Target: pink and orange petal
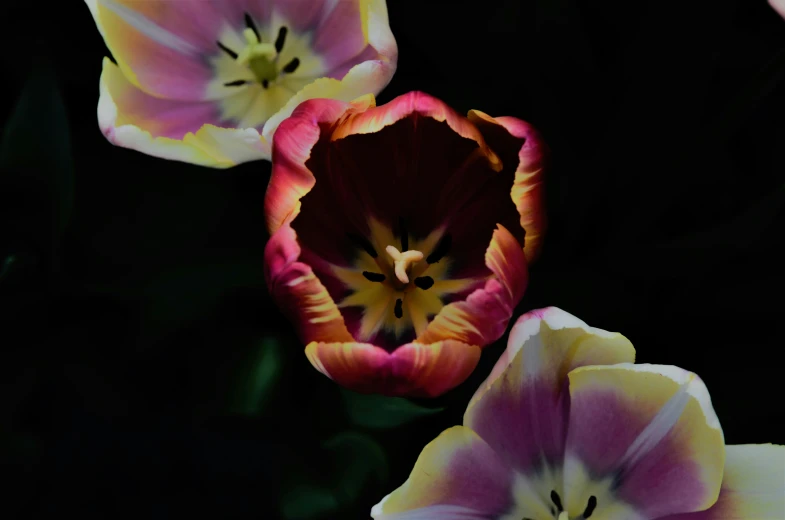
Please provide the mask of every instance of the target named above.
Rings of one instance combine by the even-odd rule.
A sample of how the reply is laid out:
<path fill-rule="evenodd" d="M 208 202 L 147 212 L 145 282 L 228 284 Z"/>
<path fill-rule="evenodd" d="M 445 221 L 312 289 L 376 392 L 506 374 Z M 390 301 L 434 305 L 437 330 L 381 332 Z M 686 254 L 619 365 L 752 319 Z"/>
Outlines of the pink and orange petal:
<path fill-rule="evenodd" d="M 446 340 L 430 344 L 410 343 L 399 347 L 391 353 L 377 346 L 361 343 L 336 343 L 312 342 L 306 346 L 306 355 L 314 367 L 325 375 L 348 389 L 364 393 L 379 393 L 392 396 L 433 397 L 440 395 L 461 383 L 469 376 L 479 362 L 480 347 L 451 340 Z"/>

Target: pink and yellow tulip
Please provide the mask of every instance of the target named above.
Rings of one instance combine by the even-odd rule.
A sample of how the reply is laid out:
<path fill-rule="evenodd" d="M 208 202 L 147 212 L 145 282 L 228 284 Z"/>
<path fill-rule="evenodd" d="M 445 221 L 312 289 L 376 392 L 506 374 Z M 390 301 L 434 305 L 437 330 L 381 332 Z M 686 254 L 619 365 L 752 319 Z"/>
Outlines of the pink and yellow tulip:
<path fill-rule="evenodd" d="M 381 91 L 391 79 L 397 65 L 397 45 L 389 27 L 385 0 L 85 0 L 105 41 L 118 65 L 105 58 L 101 77 L 98 116 L 100 129 L 111 143 L 158 157 L 223 168 L 255 159 L 269 159 L 273 135 L 279 123 L 288 116 L 299 103 L 309 98 L 333 98 L 346 100 Z"/>
<path fill-rule="evenodd" d="M 464 118 L 436 98 L 414 91 L 376 108 L 372 95 L 350 103 L 327 99 L 305 101 L 279 126 L 273 148 L 273 170 L 264 205 L 271 238 L 265 252 L 267 282 L 272 296 L 294 324 L 313 366 L 340 384 L 356 391 L 391 395 L 436 396 L 464 381 L 475 367 L 483 347 L 502 336 L 527 284 L 527 264 L 537 256 L 544 234 L 542 179 L 544 146 L 537 132 L 527 123 L 512 117 L 495 118 L 473 110 Z"/>
<path fill-rule="evenodd" d="M 461 426 L 451 427 L 424 448 L 408 480 L 371 510 L 374 520 L 480 519 L 531 520 L 772 520 L 785 518 L 785 447 L 776 445 L 725 445 L 721 426 L 712 406 L 707 388 L 697 375 L 673 366 L 634 364 L 635 350 L 624 336 L 592 328 L 562 310 L 550 308 L 524 314 L 512 329 L 506 351 L 470 401 Z"/>

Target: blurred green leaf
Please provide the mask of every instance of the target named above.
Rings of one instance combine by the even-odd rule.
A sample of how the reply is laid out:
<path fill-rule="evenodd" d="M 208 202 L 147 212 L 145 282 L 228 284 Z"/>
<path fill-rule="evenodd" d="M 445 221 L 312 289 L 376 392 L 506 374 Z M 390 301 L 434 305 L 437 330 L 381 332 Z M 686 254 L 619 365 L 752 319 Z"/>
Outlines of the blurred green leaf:
<path fill-rule="evenodd" d="M 334 493 L 329 490 L 309 485 L 301 485 L 288 492 L 282 497 L 281 504 L 281 513 L 286 520 L 307 520 L 324 517 L 324 515 L 334 512 L 339 506 L 338 501 Z"/>
<path fill-rule="evenodd" d="M 222 294 L 233 288 L 264 285 L 263 271 L 260 265 L 251 262 L 233 261 L 223 261 L 219 263 L 183 267 L 165 272 L 151 280 L 143 286 L 143 292 L 149 299 L 148 311 L 154 316 L 169 321 L 190 321 L 216 304 Z"/>
<path fill-rule="evenodd" d="M 63 101 L 57 86 L 57 79 L 50 63 L 37 60 L 4 129 L 0 149 L 0 225 L 9 235 L 33 245 L 41 250 L 55 252 L 69 221 L 73 204 L 73 172 L 68 121 Z"/>
<path fill-rule="evenodd" d="M 195 265 L 167 270 L 149 279 L 129 280 L 109 285 L 96 286 L 92 290 L 142 300 L 142 321 L 140 341 L 149 344 L 205 317 L 219 308 L 223 300 L 235 290 L 260 287 L 264 286 L 263 270 L 258 262 L 245 259 L 231 259 L 209 264 Z"/>
<path fill-rule="evenodd" d="M 15 255 L 10 255 L 6 257 L 3 263 L 0 267 L 0 281 L 6 278 L 14 270 L 16 265 L 18 262 Z"/>
<path fill-rule="evenodd" d="M 246 415 L 258 415 L 270 399 L 274 388 L 280 377 L 283 361 L 281 346 L 275 338 L 264 338 L 254 347 L 244 362 L 242 371 L 238 374 L 234 399 L 231 405 L 230 412 Z"/>
<path fill-rule="evenodd" d="M 352 423 L 357 426 L 375 429 L 385 429 L 397 427 L 411 422 L 419 418 L 434 415 L 444 410 L 444 408 L 427 408 L 413 403 L 403 398 L 382 396 L 377 394 L 365 395 L 342 389 L 342 394 L 345 407 Z"/>
<path fill-rule="evenodd" d="M 350 510 L 356 506 L 357 500 L 371 492 L 377 494 L 387 482 L 389 471 L 385 453 L 381 446 L 368 435 L 347 430 L 322 443 L 325 465 L 325 473 L 319 482 L 299 482 L 290 490 L 283 495 L 280 505 L 282 516 L 287 520 L 311 520 L 333 518 L 343 510 Z"/>
<path fill-rule="evenodd" d="M 329 452 L 335 468 L 332 477 L 336 483 L 336 491 L 341 499 L 342 504 L 351 504 L 355 502 L 363 491 L 367 491 L 367 484 L 375 479 L 377 485 L 383 485 L 388 479 L 388 466 L 385 453 L 379 444 L 367 435 L 350 431 L 341 433 L 325 442 L 323 446 Z"/>

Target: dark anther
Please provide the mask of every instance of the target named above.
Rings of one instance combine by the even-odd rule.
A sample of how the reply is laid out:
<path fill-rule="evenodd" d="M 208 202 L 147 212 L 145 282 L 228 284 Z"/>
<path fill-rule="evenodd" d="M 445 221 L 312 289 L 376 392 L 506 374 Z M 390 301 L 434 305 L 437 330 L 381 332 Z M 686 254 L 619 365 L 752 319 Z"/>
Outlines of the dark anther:
<path fill-rule="evenodd" d="M 400 298 L 396 300 L 394 311 L 395 317 L 401 319 L 403 314 L 402 305 L 402 298 L 401 300 Z"/>
<path fill-rule="evenodd" d="M 550 494 L 550 497 L 552 501 L 557 508 L 558 512 L 562 512 L 563 508 L 562 503 L 560 497 L 556 491 L 552 490 Z"/>
<path fill-rule="evenodd" d="M 385 281 L 386 277 L 384 274 L 366 271 L 363 271 L 363 276 L 370 281 L 375 282 L 381 282 Z"/>
<path fill-rule="evenodd" d="M 404 218 L 399 218 L 399 229 L 401 241 L 401 248 L 402 246 L 401 252 L 409 250 L 408 236 L 408 232 Z"/>
<path fill-rule="evenodd" d="M 372 245 L 366 238 L 359 235 L 353 234 L 347 234 L 347 237 L 358 247 L 362 249 L 372 257 L 377 259 L 378 255 L 376 251 Z"/>
<path fill-rule="evenodd" d="M 266 79 L 265 78 L 262 82 L 262 85 L 264 89 L 267 89 L 269 86 L 269 81 Z"/>
<path fill-rule="evenodd" d="M 597 500 L 595 496 L 589 496 L 588 503 L 583 513 L 583 519 L 587 519 L 591 516 L 597 505 Z"/>
<path fill-rule="evenodd" d="M 417 287 L 421 289 L 426 290 L 432 287 L 434 283 L 433 277 L 427 276 L 423 276 L 415 279 L 414 283 Z"/>
<path fill-rule="evenodd" d="M 451 247 L 452 239 L 450 234 L 445 234 L 441 239 L 433 251 L 426 259 L 428 264 L 437 263 L 448 253 Z"/>
<path fill-rule="evenodd" d="M 250 15 L 247 13 L 245 13 L 244 18 L 246 26 L 251 29 L 254 33 L 257 39 L 257 41 L 261 42 L 261 37 L 257 27 L 254 22 Z"/>
<path fill-rule="evenodd" d="M 237 80 L 225 83 L 224 82 L 224 86 L 229 87 L 240 86 L 244 85 L 249 82 L 245 80 Z"/>
<path fill-rule="evenodd" d="M 279 30 L 276 40 L 274 45 L 277 52 L 280 53 L 284 45 L 286 37 L 288 30 L 284 25 Z"/>
<path fill-rule="evenodd" d="M 295 57 L 288 64 L 283 67 L 283 72 L 288 73 L 292 73 L 299 67 L 300 61 L 299 59 Z"/>
<path fill-rule="evenodd" d="M 231 57 L 233 59 L 237 59 L 238 55 L 238 54 L 229 48 L 224 45 L 219 41 L 215 42 L 217 43 L 218 47 Z"/>

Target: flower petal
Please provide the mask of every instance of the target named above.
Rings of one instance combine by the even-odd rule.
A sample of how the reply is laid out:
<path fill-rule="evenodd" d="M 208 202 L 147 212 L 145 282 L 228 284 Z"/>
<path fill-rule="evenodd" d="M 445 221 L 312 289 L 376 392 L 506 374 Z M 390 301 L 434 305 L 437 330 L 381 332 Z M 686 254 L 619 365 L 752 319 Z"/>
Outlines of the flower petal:
<path fill-rule="evenodd" d="M 451 303 L 443 308 L 416 341 L 430 343 L 447 339 L 453 339 L 466 343 L 484 346 L 494 341 L 503 335 L 515 307 L 522 297 L 528 281 L 528 272 L 520 243 L 502 225 L 498 225 L 485 255 L 485 264 L 495 276 L 487 281 L 484 288 L 475 290 L 465 301 Z"/>
<path fill-rule="evenodd" d="M 349 103 L 331 99 L 315 99 L 303 102 L 293 111 L 290 117 L 283 120 L 275 133 L 276 138 L 273 148 L 273 165 L 271 177 L 265 196 L 264 208 L 268 230 L 272 234 L 287 222 L 291 222 L 300 211 L 300 199 L 310 191 L 315 184 L 314 174 L 304 165 L 311 155 L 311 150 L 320 137 L 322 125 L 330 125 L 356 106 Z M 375 103 L 372 95 L 357 101 L 367 107 Z"/>
<path fill-rule="evenodd" d="M 332 99 L 349 102 L 368 94 L 377 94 L 389 83 L 395 71 L 395 64 L 386 60 L 368 60 L 353 66 L 341 79 L 329 78 L 320 78 L 307 85 L 290 98 L 286 105 L 274 115 L 265 123 L 262 134 L 268 141 L 272 141 L 273 136 L 283 120 L 289 117 L 300 104 L 306 100 L 321 98 Z"/>
<path fill-rule="evenodd" d="M 348 70 L 356 64 L 368 60 L 376 60 L 388 63 L 394 71 L 397 65 L 398 51 L 396 42 L 390 28 L 386 4 L 385 0 L 361 0 L 361 8 L 365 14 L 363 28 L 366 44 L 362 50 L 354 56 L 329 70 L 329 77 L 342 79 Z M 328 65 L 336 60 L 330 60 L 328 54 Z M 333 52 L 332 57 L 337 56 Z"/>
<path fill-rule="evenodd" d="M 348 62 L 358 63 L 357 58 L 367 50 L 374 51 L 368 56 L 371 60 L 379 56 L 378 50 L 374 48 L 369 40 L 372 38 L 388 52 L 392 54 L 391 59 L 397 59 L 397 48 L 390 30 L 385 0 L 349 0 L 351 1 L 332 2 L 332 9 L 324 14 L 313 35 L 313 50 L 325 60 L 328 69 L 335 69 Z M 392 45 L 388 44 L 392 39 Z"/>
<path fill-rule="evenodd" d="M 606 480 L 616 499 L 631 506 L 645 518 L 658 518 L 665 515 L 705 510 L 715 502 L 719 493 L 725 453 L 723 435 L 705 386 L 696 375 L 676 367 L 655 365 L 634 365 L 625 363 L 612 366 L 591 366 L 579 368 L 569 373 L 570 393 L 570 414 L 565 466 L 565 489 L 570 490 L 566 499 L 567 507 L 576 511 L 583 508 L 590 494 L 591 482 Z M 606 497 L 596 497 L 601 507 Z"/>
<path fill-rule="evenodd" d="M 220 168 L 227 168 L 243 162 L 269 157 L 269 146 L 255 129 L 238 129 L 220 128 L 214 103 L 172 101 L 153 97 L 145 93 L 129 82 L 117 66 L 105 57 L 101 78 L 98 111 L 99 126 L 107 139 L 115 145 L 136 150 L 155 157 Z"/>
<path fill-rule="evenodd" d="M 415 520 L 460 518 L 473 520 L 492 519 L 497 518 L 512 506 L 511 489 L 513 474 L 502 458 L 474 432 L 464 426 L 456 426 L 446 430 L 423 449 L 408 479 L 402 486 L 386 497 L 372 509 L 371 516 L 376 520 Z"/>
<path fill-rule="evenodd" d="M 784 19 L 785 17 L 785 0 L 769 0 L 769 3 L 773 9 L 779 13 Z"/>
<path fill-rule="evenodd" d="M 782 488 L 785 484 L 785 446 L 768 444 L 764 445 L 734 445 L 726 446 L 726 457 L 721 489 L 717 502 L 709 509 L 699 512 L 668 516 L 660 520 L 779 520 L 785 518 L 785 492 Z"/>
<path fill-rule="evenodd" d="M 135 85 L 151 95 L 186 101 L 195 101 L 206 99 L 208 85 L 213 77 L 213 69 L 203 57 L 206 53 L 215 54 L 217 34 L 226 23 L 229 5 L 239 4 L 231 1 L 219 8 L 215 2 L 187 2 L 160 0 L 155 1 L 137 0 L 85 0 L 105 41 L 126 77 Z"/>
<path fill-rule="evenodd" d="M 297 240 L 296 233 L 287 224 L 271 236 L 265 248 L 265 278 L 272 297 L 287 317 L 294 325 L 300 339 L 305 343 L 315 341 L 338 342 L 354 341 L 345 326 L 343 318 L 334 302 L 309 266 L 298 261 L 301 252 Z"/>
<path fill-rule="evenodd" d="M 527 123 L 514 117 L 501 117 L 493 118 L 477 110 L 471 110 L 468 115 L 469 120 L 479 128 L 488 143 L 502 158 L 505 168 L 515 167 L 515 181 L 512 191 L 512 197 L 520 214 L 520 224 L 526 230 L 524 248 L 528 263 L 533 262 L 538 256 L 541 248 L 546 226 L 546 218 L 544 206 L 544 182 L 543 177 L 546 148 L 537 130 Z"/>
<path fill-rule="evenodd" d="M 306 355 L 315 368 L 341 385 L 352 390 L 365 393 L 375 392 L 391 396 L 434 397 L 442 394 L 465 380 L 471 374 L 480 358 L 480 347 L 449 340 L 427 345 L 416 343 L 411 343 L 401 346 L 391 353 L 379 347 L 365 343 L 312 342 L 306 346 Z"/>
<path fill-rule="evenodd" d="M 464 415 L 464 424 L 474 430 L 518 470 L 524 473 L 538 469 L 543 460 L 557 464 L 561 462 L 566 434 L 569 399 L 566 392 L 566 378 L 569 371 L 581 366 L 611 364 L 634 360 L 634 349 L 628 340 L 621 335 L 590 327 L 573 316 L 555 307 L 528 312 L 520 318 L 510 332 L 507 350 L 501 356 L 489 377 L 479 388 L 471 400 Z"/>

